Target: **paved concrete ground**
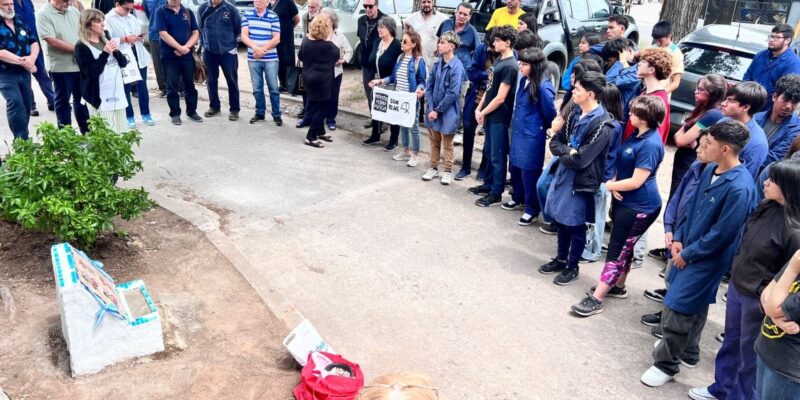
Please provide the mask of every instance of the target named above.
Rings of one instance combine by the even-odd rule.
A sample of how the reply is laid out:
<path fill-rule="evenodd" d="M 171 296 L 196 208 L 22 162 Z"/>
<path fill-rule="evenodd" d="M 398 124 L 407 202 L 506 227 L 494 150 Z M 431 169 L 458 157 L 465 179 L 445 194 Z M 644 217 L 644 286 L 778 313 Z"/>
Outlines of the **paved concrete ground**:
<path fill-rule="evenodd" d="M 583 265 L 579 282 L 559 288 L 535 269 L 554 255 L 555 239 L 532 228 L 515 225 L 519 213 L 475 207 L 466 187 L 477 183 L 471 179 L 448 187 L 418 179 L 426 167 L 408 168 L 377 147 L 360 147 L 361 134 L 339 130 L 334 134 L 335 142 L 320 150 L 301 145 L 305 131 L 294 130 L 291 117 L 281 129 L 269 123 L 252 126 L 245 122 L 252 108 L 243 109 L 243 120 L 233 123 L 219 117 L 197 124 L 186 121 L 179 128 L 168 124 L 164 99 L 152 99 L 158 126 L 141 128 L 144 139 L 137 153 L 146 170 L 126 185 L 144 185 L 158 201 L 205 229 L 240 267 L 242 273 L 287 322 L 296 321 L 300 313 L 309 318 L 335 349 L 363 366 L 368 379 L 389 371 L 410 370 L 431 374 L 445 399 L 633 398 L 648 399 L 684 398 L 689 387 L 711 383 L 714 356 L 720 345 L 712 337 L 722 330 L 723 307 L 712 306 L 702 345 L 702 359 L 699 367 L 682 372 L 676 381 L 658 389 L 645 388 L 638 378 L 651 363 L 653 338 L 639 321 L 640 314 L 655 311 L 659 305 L 641 297 L 643 289 L 661 287 L 657 265 L 648 260 L 644 268 L 634 271 L 628 285 L 628 300 L 608 299 L 605 313 L 586 319 L 575 318 L 567 311 L 597 279 L 602 263 Z M 658 176 L 661 188 L 666 190 L 673 152 L 669 152 Z M 342 116 L 340 126 L 360 133 L 362 120 Z M 660 221 L 650 239 L 652 248 L 660 242 Z M 3 128 L 0 140 L 10 140 L 10 134 Z M 45 111 L 42 118 L 54 120 L 54 114 Z M 245 94 L 242 101 L 252 106 L 252 98 Z M 6 126 L 5 116 L 0 116 L 0 126 Z M 203 99 L 200 112 L 208 105 Z"/>

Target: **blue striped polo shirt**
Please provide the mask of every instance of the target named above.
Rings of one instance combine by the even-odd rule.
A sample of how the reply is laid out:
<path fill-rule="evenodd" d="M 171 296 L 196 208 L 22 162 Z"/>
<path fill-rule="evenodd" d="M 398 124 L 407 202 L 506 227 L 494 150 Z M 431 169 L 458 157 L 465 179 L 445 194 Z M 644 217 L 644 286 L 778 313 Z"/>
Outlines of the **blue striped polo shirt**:
<path fill-rule="evenodd" d="M 280 34 L 280 25 L 279 18 L 276 13 L 266 8 L 263 16 L 258 15 L 256 9 L 251 9 L 243 15 L 241 26 L 248 28 L 249 38 L 259 46 L 263 46 L 267 42 L 272 39 L 274 34 Z M 276 48 L 271 49 L 263 56 L 259 60 L 254 57 L 252 49 L 248 48 L 248 52 L 247 57 L 248 61 L 278 61 L 278 54 Z"/>

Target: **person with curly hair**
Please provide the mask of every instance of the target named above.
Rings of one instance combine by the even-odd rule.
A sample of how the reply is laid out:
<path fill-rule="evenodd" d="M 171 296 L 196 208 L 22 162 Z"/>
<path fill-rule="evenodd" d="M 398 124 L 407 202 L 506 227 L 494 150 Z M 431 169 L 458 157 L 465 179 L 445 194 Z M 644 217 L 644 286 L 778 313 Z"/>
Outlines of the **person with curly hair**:
<path fill-rule="evenodd" d="M 665 80 L 668 79 L 672 71 L 672 57 L 666 50 L 659 48 L 649 48 L 641 51 L 639 61 L 637 67 L 637 76 L 642 80 L 643 86 L 643 90 L 642 95 L 646 95 L 657 96 L 663 100 L 666 111 L 663 121 L 658 125 L 658 131 L 663 143 L 666 144 L 669 132 L 670 122 L 669 118 L 670 112 L 669 99 L 669 95 L 665 87 Z M 635 128 L 628 120 L 623 135 L 623 142 L 633 135 Z"/>
<path fill-rule="evenodd" d="M 306 117 L 309 121 L 309 129 L 305 141 L 306 145 L 317 148 L 324 147 L 319 140 L 331 142 L 332 138 L 326 134 L 323 122 L 325 117 L 327 105 L 330 99 L 334 78 L 334 67 L 340 56 L 339 48 L 328 39 L 333 31 L 331 21 L 326 14 L 320 14 L 312 20 L 309 29 L 309 33 L 302 43 L 298 55 L 304 66 L 302 76 L 308 97 L 308 106 L 306 112 Z"/>

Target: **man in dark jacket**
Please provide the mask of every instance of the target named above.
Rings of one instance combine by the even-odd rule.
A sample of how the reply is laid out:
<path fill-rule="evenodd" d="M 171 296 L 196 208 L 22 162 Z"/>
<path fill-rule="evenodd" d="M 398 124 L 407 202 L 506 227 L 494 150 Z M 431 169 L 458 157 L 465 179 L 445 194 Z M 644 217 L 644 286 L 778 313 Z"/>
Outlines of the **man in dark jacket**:
<path fill-rule="evenodd" d="M 0 67 L 0 92 L 5 100 L 9 127 L 15 138 L 28 139 L 28 126 L 30 115 L 32 98 L 31 85 L 31 74 L 36 72 L 36 61 L 39 51 L 38 38 L 24 22 L 20 16 L 15 15 L 13 0 L 0 0 L 0 16 L 2 20 L 0 27 Z"/>
<path fill-rule="evenodd" d="M 204 115 L 209 118 L 222 112 L 218 90 L 219 69 L 221 68 L 228 87 L 229 101 L 229 121 L 237 121 L 240 109 L 238 79 L 238 70 L 237 39 L 241 32 L 241 16 L 237 8 L 226 0 L 210 0 L 200 5 L 198 12 L 198 25 L 201 31 L 203 54 L 203 60 L 208 69 L 208 78 L 207 87 L 210 103 L 210 108 Z"/>
<path fill-rule="evenodd" d="M 661 323 L 664 338 L 658 342 L 653 353 L 654 365 L 642 375 L 641 382 L 647 386 L 658 387 L 672 380 L 679 370 L 682 361 L 679 357 L 688 346 L 697 344 L 706 321 L 709 305 L 715 302 L 717 289 L 724 273 L 729 269 L 741 239 L 741 233 L 748 216 L 757 205 L 756 190 L 752 177 L 739 159 L 739 154 L 751 137 L 747 129 L 741 122 L 728 120 L 716 124 L 709 128 L 703 149 L 710 163 L 702 172 L 696 192 L 688 207 L 686 219 L 676 230 L 671 250 L 674 268 L 668 278 L 670 286 L 664 301 Z"/>
<path fill-rule="evenodd" d="M 194 84 L 193 77 L 195 70 L 195 64 L 192 51 L 199 38 L 199 30 L 194 13 L 182 6 L 180 0 L 168 0 L 167 4 L 156 11 L 156 25 L 161 41 L 161 58 L 167 82 L 167 100 L 169 107 L 171 120 L 174 125 L 181 125 L 180 96 L 178 92 L 182 81 L 185 90 L 186 114 L 189 119 L 195 122 L 202 122 L 202 118 L 196 112 L 198 95 Z"/>
<path fill-rule="evenodd" d="M 362 74 L 363 85 L 370 110 L 372 101 L 372 90 L 368 83 L 375 78 L 376 72 L 375 65 L 369 65 L 368 60 L 375 41 L 379 40 L 378 36 L 377 27 L 378 21 L 385 15 L 378 9 L 378 0 L 363 0 L 363 6 L 365 10 L 365 14 L 358 19 L 357 28 L 357 33 L 360 43 L 358 48 Z M 365 128 L 369 128 L 373 125 L 371 120 L 364 125 Z"/>
<path fill-rule="evenodd" d="M 36 72 L 32 74 L 35 77 L 42 92 L 46 96 L 48 110 L 54 111 L 54 101 L 55 95 L 52 81 L 44 65 L 44 55 L 40 50 L 36 60 Z M 30 28 L 32 34 L 38 36 L 35 19 L 35 9 L 31 0 L 16 0 L 14 3 L 15 13 L 21 17 L 26 26 Z M 31 116 L 39 116 L 36 106 L 35 99 L 33 99 L 31 112 Z M 37 44 L 41 50 L 41 44 Z"/>

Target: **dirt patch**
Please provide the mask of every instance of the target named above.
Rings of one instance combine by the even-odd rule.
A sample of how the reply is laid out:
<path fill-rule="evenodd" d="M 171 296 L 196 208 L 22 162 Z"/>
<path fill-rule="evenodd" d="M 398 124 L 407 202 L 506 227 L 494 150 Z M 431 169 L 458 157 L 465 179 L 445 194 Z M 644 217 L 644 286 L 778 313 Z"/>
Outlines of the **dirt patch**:
<path fill-rule="evenodd" d="M 0 309 L 0 385 L 14 399 L 173 399 L 292 399 L 291 390 L 298 383 L 299 368 L 280 343 L 288 332 L 231 264 L 188 222 L 158 207 L 136 221 L 119 223 L 116 234 L 104 235 L 86 254 L 102 262 L 118 283 L 141 277 L 147 285 L 162 316 L 166 351 L 112 366 L 95 375 L 74 379 L 70 377 L 68 351 L 62 336 L 49 251 L 56 240 L 51 235 L 26 231 L 14 225 L 0 221 L 0 292 L 5 285 L 9 290 Z"/>

